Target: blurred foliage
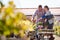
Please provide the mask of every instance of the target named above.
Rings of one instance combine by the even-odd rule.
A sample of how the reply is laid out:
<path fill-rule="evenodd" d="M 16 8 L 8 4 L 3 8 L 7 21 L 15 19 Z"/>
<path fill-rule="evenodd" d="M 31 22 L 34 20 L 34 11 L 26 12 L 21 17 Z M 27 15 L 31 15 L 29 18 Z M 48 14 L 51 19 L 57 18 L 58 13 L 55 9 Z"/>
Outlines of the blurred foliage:
<path fill-rule="evenodd" d="M 55 24 L 53 28 L 55 30 L 55 34 L 59 36 L 60 36 L 60 25 L 58 21 L 55 21 Z"/>
<path fill-rule="evenodd" d="M 34 30 L 33 27 L 33 26 L 32 22 L 29 21 L 24 14 L 25 13 L 20 12 L 14 13 L 14 6 L 13 2 L 9 2 L 9 6 L 5 9 L 3 16 L 2 14 L 2 19 L 0 19 L 0 34 L 3 35 L 1 34 L 8 35 L 9 35 L 12 30 L 14 33 L 15 34 L 19 34 L 19 32 L 21 37 L 22 37 L 27 33 L 25 32 Z"/>
<path fill-rule="evenodd" d="M 60 36 L 60 26 L 56 26 L 54 27 L 55 33 L 56 35 Z"/>

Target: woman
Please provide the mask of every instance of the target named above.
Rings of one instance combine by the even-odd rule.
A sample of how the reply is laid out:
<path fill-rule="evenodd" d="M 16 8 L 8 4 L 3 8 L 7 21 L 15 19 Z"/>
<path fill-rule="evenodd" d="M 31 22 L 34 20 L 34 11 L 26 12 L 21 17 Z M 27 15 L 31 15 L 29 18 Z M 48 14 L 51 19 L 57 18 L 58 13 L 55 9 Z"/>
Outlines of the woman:
<path fill-rule="evenodd" d="M 45 26 L 47 26 L 47 29 L 53 29 L 54 19 L 53 13 L 52 15 L 50 11 L 49 12 L 49 7 L 48 6 L 44 6 L 44 9 L 45 13 L 43 17 L 45 20 Z"/>

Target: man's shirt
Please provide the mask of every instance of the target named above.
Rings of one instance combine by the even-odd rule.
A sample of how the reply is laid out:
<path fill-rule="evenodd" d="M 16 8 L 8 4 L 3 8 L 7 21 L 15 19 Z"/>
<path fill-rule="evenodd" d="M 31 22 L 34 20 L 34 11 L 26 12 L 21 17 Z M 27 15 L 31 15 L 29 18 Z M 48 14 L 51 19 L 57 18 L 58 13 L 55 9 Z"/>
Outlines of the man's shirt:
<path fill-rule="evenodd" d="M 44 13 L 43 9 L 42 11 L 36 10 L 36 11 L 33 16 L 33 20 L 35 17 L 36 15 L 38 20 L 40 18 L 44 15 Z"/>

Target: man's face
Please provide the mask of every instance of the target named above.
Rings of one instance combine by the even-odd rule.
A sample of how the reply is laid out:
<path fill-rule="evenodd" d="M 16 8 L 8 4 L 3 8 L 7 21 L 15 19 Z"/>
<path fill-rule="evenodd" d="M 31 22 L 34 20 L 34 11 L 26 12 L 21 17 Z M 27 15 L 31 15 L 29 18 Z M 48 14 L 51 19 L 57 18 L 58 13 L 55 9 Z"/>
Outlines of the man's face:
<path fill-rule="evenodd" d="M 42 9 L 42 7 L 39 7 L 38 10 L 41 11 Z"/>

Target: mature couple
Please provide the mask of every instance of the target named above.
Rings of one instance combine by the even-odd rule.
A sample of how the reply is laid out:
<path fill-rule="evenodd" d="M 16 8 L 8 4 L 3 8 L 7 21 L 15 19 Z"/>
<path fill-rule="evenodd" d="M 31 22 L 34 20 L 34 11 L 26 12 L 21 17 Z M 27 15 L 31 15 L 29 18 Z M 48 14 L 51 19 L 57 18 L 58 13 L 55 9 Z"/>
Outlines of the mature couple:
<path fill-rule="evenodd" d="M 39 5 L 38 8 L 33 16 L 33 21 L 35 21 L 35 17 L 37 17 L 36 22 L 37 25 L 39 21 L 37 20 L 41 18 L 45 20 L 44 21 L 46 21 L 44 25 L 44 23 L 43 21 L 43 26 L 46 25 L 47 23 L 47 28 L 50 29 L 54 28 L 53 27 L 54 21 L 53 16 L 49 10 L 49 7 L 48 6 L 44 6 L 44 8 L 42 8 L 42 5 Z"/>

